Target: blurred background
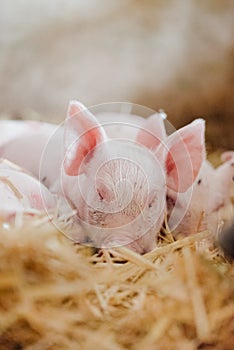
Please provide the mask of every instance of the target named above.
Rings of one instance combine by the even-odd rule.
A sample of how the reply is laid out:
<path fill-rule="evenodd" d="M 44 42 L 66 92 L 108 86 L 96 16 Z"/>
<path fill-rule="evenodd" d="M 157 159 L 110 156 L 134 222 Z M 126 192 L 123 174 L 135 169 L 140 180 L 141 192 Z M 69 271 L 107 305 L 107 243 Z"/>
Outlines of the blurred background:
<path fill-rule="evenodd" d="M 39 0 L 0 0 L 0 113 L 2 118 L 33 118 L 59 122 L 64 119 L 69 99 L 76 98 L 88 106 L 105 102 L 128 101 L 140 104 L 157 110 L 163 108 L 168 115 L 169 121 L 178 127 L 202 115 L 207 121 L 207 133 L 208 143 L 213 147 L 233 148 L 234 123 L 233 118 L 234 103 L 232 95 L 234 81 L 232 68 L 233 54 L 233 1 L 227 0 L 104 0 Z"/>

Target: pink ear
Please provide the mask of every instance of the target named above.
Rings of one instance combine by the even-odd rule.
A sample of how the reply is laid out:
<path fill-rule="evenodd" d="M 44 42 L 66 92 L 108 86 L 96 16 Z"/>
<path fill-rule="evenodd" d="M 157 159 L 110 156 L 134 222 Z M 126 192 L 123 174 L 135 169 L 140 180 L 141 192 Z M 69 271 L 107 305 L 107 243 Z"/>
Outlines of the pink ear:
<path fill-rule="evenodd" d="M 67 119 L 65 123 L 64 137 L 65 151 L 64 168 L 66 173 L 71 176 L 75 176 L 82 173 L 84 170 L 81 169 L 81 163 L 85 158 L 87 154 L 99 144 L 103 142 L 106 138 L 105 132 L 101 125 L 99 124 L 97 120 L 82 104 L 77 101 L 71 101 L 69 106 L 68 111 Z"/>
<path fill-rule="evenodd" d="M 148 148 L 152 149 L 156 149 L 159 144 L 166 139 L 166 132 L 164 124 L 165 114 L 163 113 L 156 113 L 147 118 L 141 128 L 136 137 L 136 141 L 141 144 Z"/>
<path fill-rule="evenodd" d="M 234 151 L 226 151 L 222 153 L 221 156 L 221 160 L 223 163 L 228 162 L 233 160 L 234 162 Z"/>
<path fill-rule="evenodd" d="M 166 159 L 167 187 L 177 192 L 184 192 L 192 185 L 200 170 L 200 168 L 205 157 L 205 143 L 204 139 L 205 121 L 201 119 L 196 119 L 195 121 L 177 131 L 168 137 L 168 141 L 167 143 L 168 149 Z"/>

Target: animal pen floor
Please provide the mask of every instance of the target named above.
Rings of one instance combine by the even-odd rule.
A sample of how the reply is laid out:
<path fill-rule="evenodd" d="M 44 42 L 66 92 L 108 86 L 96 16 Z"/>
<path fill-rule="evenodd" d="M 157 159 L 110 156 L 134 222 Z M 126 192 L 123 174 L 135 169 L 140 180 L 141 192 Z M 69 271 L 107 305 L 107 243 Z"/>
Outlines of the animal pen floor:
<path fill-rule="evenodd" d="M 231 350 L 234 346 L 234 272 L 233 265 L 225 259 L 220 251 L 212 246 L 209 233 L 206 231 L 175 241 L 170 233 L 160 238 L 159 247 L 155 250 L 142 256 L 123 248 L 95 253 L 92 249 L 74 244 L 53 228 L 51 224 L 45 222 L 45 218 L 27 219 L 22 228 L 11 230 L 1 229 L 0 256 L 0 350 L 24 349 L 29 350 L 92 349 L 96 347 L 103 350 L 143 350 L 164 349 L 193 350 L 197 349 L 208 350 Z"/>

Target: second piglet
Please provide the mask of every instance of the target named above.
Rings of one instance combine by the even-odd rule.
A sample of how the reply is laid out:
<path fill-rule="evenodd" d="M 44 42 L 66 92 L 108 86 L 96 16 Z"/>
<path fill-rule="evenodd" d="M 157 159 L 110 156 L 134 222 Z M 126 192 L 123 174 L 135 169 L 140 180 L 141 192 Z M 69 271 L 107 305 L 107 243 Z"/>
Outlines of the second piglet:
<path fill-rule="evenodd" d="M 222 154 L 221 158 L 224 163 L 215 169 L 206 159 L 203 163 L 201 169 L 196 180 L 191 188 L 184 193 L 179 194 L 172 191 L 168 191 L 167 203 L 171 214 L 169 221 L 170 227 L 178 234 L 183 235 L 187 235 L 208 229 L 215 237 L 218 234 L 224 223 L 229 221 L 233 216 L 233 207 L 231 199 L 232 195 L 234 175 L 234 152 L 229 151 Z"/>

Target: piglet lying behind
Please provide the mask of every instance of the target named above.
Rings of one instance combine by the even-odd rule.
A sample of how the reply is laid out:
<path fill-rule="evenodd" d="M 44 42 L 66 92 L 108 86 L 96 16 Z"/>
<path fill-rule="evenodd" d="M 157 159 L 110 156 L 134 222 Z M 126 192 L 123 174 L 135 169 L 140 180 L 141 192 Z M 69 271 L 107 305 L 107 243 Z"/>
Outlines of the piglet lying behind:
<path fill-rule="evenodd" d="M 40 168 L 40 161 L 42 157 L 43 151 L 46 145 L 57 129 L 57 125 L 36 121 L 4 120 L 0 120 L 0 157 L 6 159 L 28 171 L 36 177 L 39 178 Z M 51 170 L 54 168 L 54 170 L 50 172 L 50 181 L 52 182 L 56 181 L 59 167 L 59 161 L 61 164 L 61 159 L 62 149 L 60 150 L 62 142 L 62 136 L 60 133 L 54 141 L 53 139 L 53 150 L 51 146 L 49 152 L 54 152 L 50 156 L 50 164 Z"/>
<path fill-rule="evenodd" d="M 225 222 L 229 221 L 233 216 L 233 207 L 231 199 L 234 182 L 234 152 L 224 152 L 221 157 L 223 164 L 215 169 L 207 160 L 203 162 L 201 169 L 196 180 L 191 188 L 184 193 L 178 194 L 172 191 L 168 191 L 168 195 L 167 200 L 169 211 L 171 211 L 171 216 L 169 220 L 170 228 L 175 229 L 178 234 L 187 235 L 203 230 L 207 229 L 216 236 L 219 232 Z"/>

